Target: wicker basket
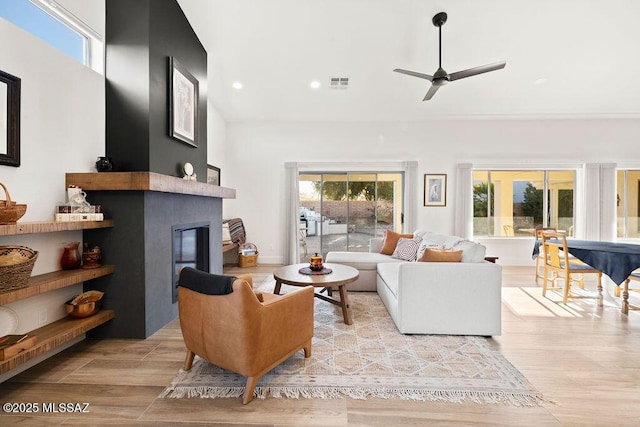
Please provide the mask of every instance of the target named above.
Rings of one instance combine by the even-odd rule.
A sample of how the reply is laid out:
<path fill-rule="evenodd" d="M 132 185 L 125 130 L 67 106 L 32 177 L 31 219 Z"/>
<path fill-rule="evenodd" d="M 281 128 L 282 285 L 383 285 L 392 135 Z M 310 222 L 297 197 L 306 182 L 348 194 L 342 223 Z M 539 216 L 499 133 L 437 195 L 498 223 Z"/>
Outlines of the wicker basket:
<path fill-rule="evenodd" d="M 33 268 L 39 252 L 24 246 L 0 246 L 0 292 L 10 291 L 22 288 L 27 286 Z"/>
<path fill-rule="evenodd" d="M 12 201 L 8 190 L 4 184 L 0 183 L 0 185 L 4 191 L 6 200 L 0 200 L 0 225 L 11 224 L 15 224 L 26 212 L 27 208 L 27 204 L 18 204 Z"/>
<path fill-rule="evenodd" d="M 240 245 L 238 259 L 239 257 L 239 267 L 253 267 L 257 266 L 258 255 L 258 251 L 256 245 L 249 243 L 245 243 Z M 243 249 L 252 249 L 256 252 L 253 254 L 245 255 L 242 253 Z"/>

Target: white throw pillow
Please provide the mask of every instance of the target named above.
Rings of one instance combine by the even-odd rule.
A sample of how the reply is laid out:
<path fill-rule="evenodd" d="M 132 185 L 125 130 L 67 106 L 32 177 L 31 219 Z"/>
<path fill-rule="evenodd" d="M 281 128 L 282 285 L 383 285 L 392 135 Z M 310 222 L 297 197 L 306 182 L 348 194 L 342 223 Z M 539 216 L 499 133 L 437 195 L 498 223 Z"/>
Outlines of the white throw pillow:
<path fill-rule="evenodd" d="M 453 250 L 462 250 L 463 252 L 461 262 L 480 262 L 484 261 L 484 257 L 486 252 L 486 248 L 484 245 L 466 240 L 461 240 L 453 246 Z"/>

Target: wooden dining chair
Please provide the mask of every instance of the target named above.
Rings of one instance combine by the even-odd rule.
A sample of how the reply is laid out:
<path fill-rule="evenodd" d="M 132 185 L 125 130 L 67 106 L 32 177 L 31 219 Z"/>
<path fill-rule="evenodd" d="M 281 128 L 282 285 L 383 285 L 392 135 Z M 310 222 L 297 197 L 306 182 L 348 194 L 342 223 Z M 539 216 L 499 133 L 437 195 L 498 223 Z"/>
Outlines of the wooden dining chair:
<path fill-rule="evenodd" d="M 629 295 L 629 291 L 636 291 L 640 292 L 640 288 L 630 288 L 629 285 L 631 281 L 640 281 L 640 269 L 638 269 L 631 273 L 631 274 L 625 281 L 623 285 L 622 295 L 623 299 L 622 304 L 622 313 L 626 315 L 630 309 L 635 310 L 640 310 L 640 307 L 634 306 L 629 304 L 628 299 Z M 620 296 L 618 291 L 615 296 Z"/>
<path fill-rule="evenodd" d="M 544 279 L 544 270 L 540 268 L 545 266 L 543 263 L 541 267 L 541 262 L 544 262 L 544 251 L 542 246 L 535 260 L 535 281 L 537 285 L 539 283 L 538 279 Z M 544 231 L 557 232 L 556 228 L 550 227 L 537 227 L 534 232 L 534 236 L 537 241 L 542 239 L 542 234 Z M 550 280 L 555 283 L 555 272 L 554 275 Z"/>
<path fill-rule="evenodd" d="M 541 235 L 544 258 L 544 274 L 543 289 L 542 296 L 546 296 L 546 290 L 563 290 L 563 303 L 567 303 L 568 298 L 580 298 L 570 294 L 571 282 L 577 282 L 584 288 L 584 274 L 596 274 L 598 290 L 602 288 L 601 282 L 602 272 L 584 263 L 575 261 L 570 258 L 567 246 L 566 234 L 550 231 L 542 231 Z M 556 277 L 552 284 L 553 286 L 549 287 L 550 275 L 555 272 Z M 564 285 L 563 289 L 557 286 L 557 280 L 564 280 Z"/>
<path fill-rule="evenodd" d="M 513 237 L 514 235 L 514 230 L 513 225 L 503 225 L 503 229 L 505 236 Z"/>

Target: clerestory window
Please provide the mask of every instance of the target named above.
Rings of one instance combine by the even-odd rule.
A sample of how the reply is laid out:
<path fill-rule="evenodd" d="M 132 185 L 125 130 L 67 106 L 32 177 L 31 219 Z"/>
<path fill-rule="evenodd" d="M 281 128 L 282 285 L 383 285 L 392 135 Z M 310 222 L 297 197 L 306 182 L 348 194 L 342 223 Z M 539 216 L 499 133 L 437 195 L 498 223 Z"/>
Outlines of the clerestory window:
<path fill-rule="evenodd" d="M 66 54 L 77 61 L 103 74 L 103 45 L 100 35 L 93 30 L 72 14 L 54 1 L 50 0 L 0 0 L 0 17 L 10 22 L 42 40 Z"/>

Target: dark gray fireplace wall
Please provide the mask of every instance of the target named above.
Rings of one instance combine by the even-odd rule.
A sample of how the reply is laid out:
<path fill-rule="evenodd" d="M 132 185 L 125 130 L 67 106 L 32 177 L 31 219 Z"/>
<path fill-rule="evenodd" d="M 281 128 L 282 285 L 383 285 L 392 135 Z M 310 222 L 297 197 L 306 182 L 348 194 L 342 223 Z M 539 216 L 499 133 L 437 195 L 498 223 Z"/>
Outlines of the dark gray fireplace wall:
<path fill-rule="evenodd" d="M 206 177 L 207 165 L 207 53 L 189 23 L 176 0 L 108 0 L 106 4 L 106 25 L 105 38 L 106 60 L 106 155 L 112 157 L 118 171 L 146 171 L 181 177 L 180 164 L 191 162 L 198 177 Z M 174 57 L 199 81 L 199 146 L 194 147 L 169 136 L 169 57 Z"/>
<path fill-rule="evenodd" d="M 177 317 L 177 303 L 172 303 L 172 291 L 173 281 L 171 260 L 172 226 L 176 225 L 207 221 L 211 223 L 209 243 L 211 273 L 222 274 L 221 231 L 222 199 L 218 198 L 147 191 L 92 191 L 87 194 L 93 204 L 101 204 L 106 217 L 114 219 L 115 227 L 108 229 L 85 230 L 83 240 L 93 246 L 101 246 L 104 264 L 115 264 L 115 273 L 85 283 L 85 290 L 96 289 L 105 292 L 103 308 L 115 310 L 115 319 L 88 333 L 91 338 L 146 338 Z"/>

